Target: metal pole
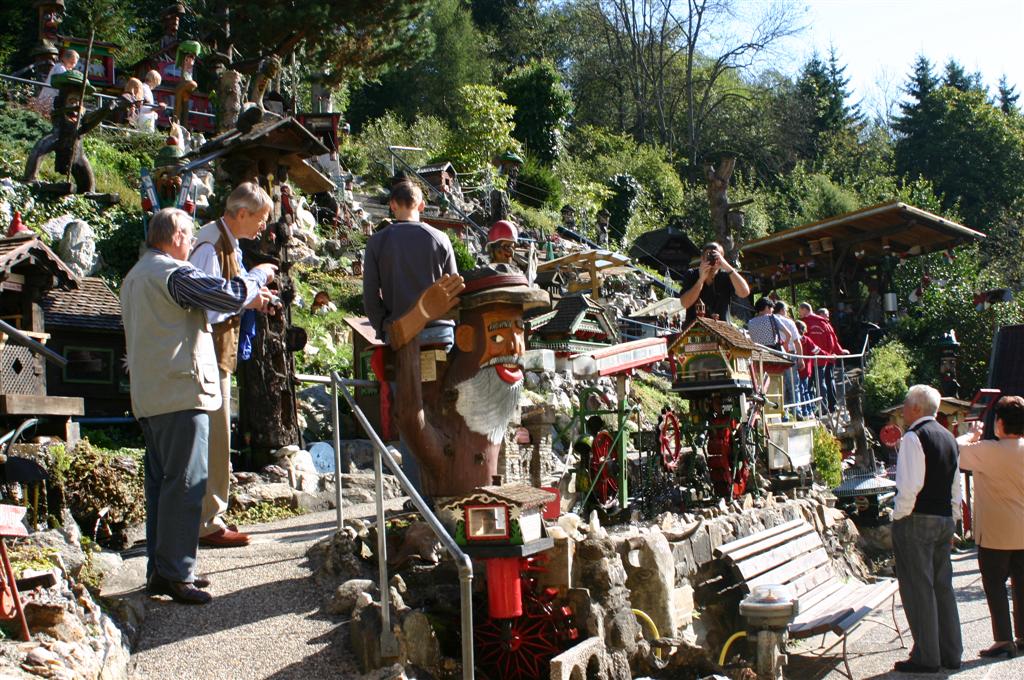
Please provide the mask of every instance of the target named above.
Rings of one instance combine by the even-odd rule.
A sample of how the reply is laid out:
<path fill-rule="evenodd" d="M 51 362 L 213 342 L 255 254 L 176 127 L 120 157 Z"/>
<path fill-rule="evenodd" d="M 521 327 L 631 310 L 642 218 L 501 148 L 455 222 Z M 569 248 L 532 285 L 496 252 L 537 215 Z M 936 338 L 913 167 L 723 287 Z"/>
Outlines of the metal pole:
<path fill-rule="evenodd" d="M 332 412 L 333 428 L 333 439 L 335 470 L 335 481 L 336 485 L 335 494 L 337 525 L 338 532 L 342 530 L 344 525 L 344 515 L 342 503 L 342 463 L 341 452 L 340 415 L 337 372 L 332 372 L 331 379 Z"/>
<path fill-rule="evenodd" d="M 464 555 L 459 565 L 461 616 L 462 674 L 463 680 L 474 680 L 475 663 L 474 654 L 473 620 L 472 601 L 472 587 L 473 569 L 471 561 L 468 556 Z"/>
<path fill-rule="evenodd" d="M 33 352 L 41 355 L 61 367 L 65 367 L 68 362 L 63 356 L 32 338 L 26 335 L 20 330 L 12 326 L 4 321 L 0 320 L 0 333 L 7 335 L 10 340 L 18 344 L 25 346 Z"/>
<path fill-rule="evenodd" d="M 374 463 L 377 529 L 377 553 L 379 573 L 379 587 L 381 607 L 382 625 L 380 641 L 381 658 L 397 657 L 399 653 L 398 641 L 391 627 L 390 598 L 390 590 L 387 569 L 387 554 L 385 520 L 383 501 L 382 459 L 380 450 L 375 449 Z"/>

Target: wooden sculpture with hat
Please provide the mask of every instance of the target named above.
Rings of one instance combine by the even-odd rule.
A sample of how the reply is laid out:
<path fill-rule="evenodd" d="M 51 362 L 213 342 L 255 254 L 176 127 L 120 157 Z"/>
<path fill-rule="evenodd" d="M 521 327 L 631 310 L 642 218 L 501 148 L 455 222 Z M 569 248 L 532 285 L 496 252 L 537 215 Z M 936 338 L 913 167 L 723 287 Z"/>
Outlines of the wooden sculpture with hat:
<path fill-rule="evenodd" d="M 492 224 L 488 232 L 487 243 L 487 252 L 491 264 L 504 264 L 515 265 L 514 258 L 515 246 L 518 239 L 518 231 L 515 225 L 506 220 L 500 220 Z"/>
<path fill-rule="evenodd" d="M 432 498 L 462 495 L 490 483 L 497 472 L 498 456 L 505 431 L 517 405 L 523 382 L 522 357 L 525 348 L 523 311 L 549 305 L 548 293 L 529 286 L 523 273 L 512 265 L 499 263 L 476 269 L 461 277 L 443 277 L 424 292 L 416 306 L 392 324 L 391 336 L 397 392 L 403 396 L 396 405 L 399 432 L 420 465 L 423 491 Z M 416 335 L 430 321 L 446 314 L 457 301 L 459 318 L 455 331 L 455 349 L 427 375 L 420 373 L 423 359 Z"/>
<path fill-rule="evenodd" d="M 35 144 L 27 160 L 24 181 L 35 182 L 41 161 L 49 153 L 55 153 L 55 170 L 62 175 L 70 173 L 77 193 L 92 193 L 95 189 L 95 179 L 92 168 L 83 150 L 82 137 L 97 127 L 105 120 L 116 113 L 135 105 L 136 99 L 132 94 L 124 93 L 116 102 L 86 113 L 84 107 L 84 95 L 91 95 L 96 89 L 86 81 L 81 71 L 71 70 L 53 77 L 51 84 L 58 89 L 51 116 L 52 130 Z"/>

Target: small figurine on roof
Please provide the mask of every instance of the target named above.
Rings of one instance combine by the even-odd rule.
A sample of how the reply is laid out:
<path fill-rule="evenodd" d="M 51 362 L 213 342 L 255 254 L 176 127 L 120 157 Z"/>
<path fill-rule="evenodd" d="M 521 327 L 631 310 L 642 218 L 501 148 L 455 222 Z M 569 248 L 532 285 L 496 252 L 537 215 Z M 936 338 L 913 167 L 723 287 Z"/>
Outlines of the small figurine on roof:
<path fill-rule="evenodd" d="M 178 138 L 174 135 L 168 135 L 165 144 L 157 154 L 154 160 L 154 166 L 153 177 L 160 203 L 165 206 L 172 205 L 181 189 L 182 179 L 179 173 L 184 164 L 183 158 L 184 152 L 179 143 Z"/>
<path fill-rule="evenodd" d="M 51 116 L 52 130 L 35 144 L 27 160 L 24 181 L 35 183 L 42 158 L 51 153 L 55 153 L 55 170 L 64 176 L 70 171 L 76 193 L 92 193 L 95 189 L 95 178 L 90 164 L 84 153 L 81 138 L 111 116 L 136 105 L 135 97 L 129 93 L 124 93 L 112 104 L 108 104 L 86 114 L 82 95 L 92 95 L 96 89 L 84 79 L 81 71 L 73 70 L 54 76 L 50 84 L 58 89 Z"/>

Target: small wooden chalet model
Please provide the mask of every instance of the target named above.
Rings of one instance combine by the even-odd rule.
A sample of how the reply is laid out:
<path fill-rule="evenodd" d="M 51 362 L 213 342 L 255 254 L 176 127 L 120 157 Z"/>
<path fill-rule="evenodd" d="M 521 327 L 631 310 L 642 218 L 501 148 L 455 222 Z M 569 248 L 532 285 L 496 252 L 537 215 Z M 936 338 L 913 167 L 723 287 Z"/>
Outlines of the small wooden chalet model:
<path fill-rule="evenodd" d="M 79 288 L 79 280 L 57 255 L 35 234 L 26 233 L 0 240 L 0 318 L 29 338 L 45 345 L 50 337 L 45 328 L 44 315 L 40 300 L 51 289 L 72 290 Z M 78 438 L 69 417 L 83 414 L 84 407 L 82 398 L 47 396 L 45 359 L 42 355 L 0 333 L 0 417 L 52 416 L 65 427 L 57 433 L 70 440 Z"/>
<path fill-rule="evenodd" d="M 543 511 L 545 506 L 556 498 L 554 493 L 526 485 L 482 486 L 465 496 L 448 499 L 439 505 L 440 519 L 460 546 L 524 546 L 546 538 L 543 521 Z"/>
<path fill-rule="evenodd" d="M 707 392 L 720 391 L 752 391 L 753 385 L 751 357 L 756 349 L 755 344 L 745 334 L 730 323 L 702 316 L 698 316 L 685 327 L 670 349 L 674 359 L 675 375 L 673 390 L 684 395 L 704 396 Z"/>

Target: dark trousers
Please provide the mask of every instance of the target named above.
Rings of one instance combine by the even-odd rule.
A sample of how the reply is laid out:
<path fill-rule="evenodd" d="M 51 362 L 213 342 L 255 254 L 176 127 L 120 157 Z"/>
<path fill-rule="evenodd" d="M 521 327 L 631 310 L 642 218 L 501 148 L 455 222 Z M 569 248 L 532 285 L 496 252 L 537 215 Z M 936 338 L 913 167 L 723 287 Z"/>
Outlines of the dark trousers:
<path fill-rule="evenodd" d="M 833 364 L 819 365 L 818 370 L 819 371 L 818 382 L 822 391 L 818 395 L 824 397 L 824 403 L 825 407 L 829 413 L 834 412 L 837 406 L 836 389 Z"/>
<path fill-rule="evenodd" d="M 169 580 L 179 582 L 193 582 L 203 503 L 207 481 L 209 416 L 206 411 L 188 410 L 139 419 L 147 446 L 144 462 L 146 506 L 147 577 L 156 573 Z"/>
<path fill-rule="evenodd" d="M 1002 550 L 978 547 L 978 562 L 991 619 L 994 641 L 999 642 L 1008 642 L 1014 639 L 1011 623 L 1006 585 L 1007 577 L 1011 580 L 1013 604 L 1013 627 L 1018 638 L 1024 639 L 1024 575 L 1024 550 Z"/>
<path fill-rule="evenodd" d="M 955 526 L 953 518 L 915 513 L 892 523 L 892 531 L 896 572 L 902 602 L 914 641 L 910 656 L 911 660 L 923 666 L 937 667 L 941 666 L 954 667 L 960 664 L 963 649 L 958 611 L 952 584 L 951 545 Z"/>

